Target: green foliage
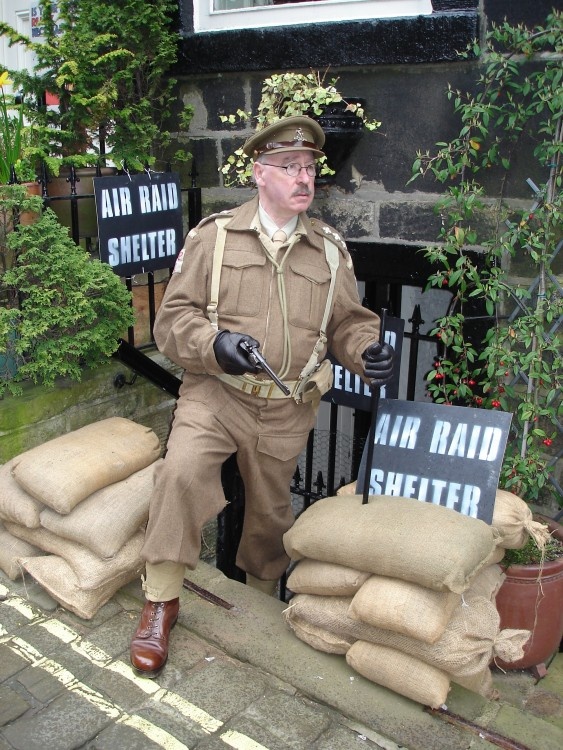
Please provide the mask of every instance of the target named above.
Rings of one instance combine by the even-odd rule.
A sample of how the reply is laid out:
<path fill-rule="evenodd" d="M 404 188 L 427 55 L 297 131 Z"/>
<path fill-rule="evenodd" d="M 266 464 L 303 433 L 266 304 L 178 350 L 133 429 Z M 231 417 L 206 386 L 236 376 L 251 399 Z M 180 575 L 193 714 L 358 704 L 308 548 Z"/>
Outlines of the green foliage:
<path fill-rule="evenodd" d="M 563 543 L 557 539 L 552 537 L 546 544 L 544 550 L 540 549 L 533 538 L 530 536 L 525 546 L 520 549 L 507 549 L 502 562 L 503 567 L 508 567 L 515 564 L 522 565 L 527 565 L 532 564 L 539 565 L 543 563 L 556 560 L 563 556 Z"/>
<path fill-rule="evenodd" d="M 23 107 L 15 104 L 14 97 L 6 93 L 5 88 L 10 82 L 7 71 L 3 71 L 0 76 L 0 184 L 7 184 L 11 178 L 10 170 L 21 157 L 23 120 Z"/>
<path fill-rule="evenodd" d="M 241 122 L 251 121 L 255 129 L 260 129 L 288 116 L 306 115 L 314 118 L 322 114 L 325 107 L 334 103 L 346 101 L 336 87 L 337 78 L 325 83 L 327 72 L 312 71 L 307 74 L 291 72 L 275 74 L 263 80 L 261 98 L 255 114 L 239 109 L 234 114 L 220 115 L 220 120 L 231 125 Z M 229 155 L 220 170 L 224 177 L 225 187 L 240 185 L 245 186 L 252 184 L 252 160 L 239 148 L 233 154 Z M 346 109 L 360 117 L 368 130 L 375 130 L 382 124 L 366 117 L 364 110 L 358 103 L 346 102 Z M 335 173 L 326 162 L 326 156 L 319 160 L 321 166 L 320 175 L 331 175 Z"/>
<path fill-rule="evenodd" d="M 0 273 L 0 295 L 4 304 L 0 309 L 0 352 L 13 355 L 18 365 L 14 373 L 4 373 L 0 383 L 0 396 L 7 392 L 15 394 L 21 392 L 20 381 L 27 379 L 52 387 L 57 377 L 64 376 L 80 381 L 82 369 L 103 363 L 116 350 L 119 339 L 134 322 L 130 293 L 110 267 L 97 260 L 91 260 L 89 254 L 74 243 L 50 209 L 42 210 L 40 197 L 20 202 L 20 209 L 32 208 L 39 212 L 36 221 L 27 225 L 17 225 L 3 237 L 2 256 L 9 259 Z M 0 215 L 12 209 L 10 202 L 18 203 L 17 190 L 25 190 L 19 186 L 8 186 L 12 196 L 0 195 Z"/>
<path fill-rule="evenodd" d="M 31 132 L 28 154 L 43 159 L 55 175 L 63 163 L 79 166 L 95 165 L 99 158 L 101 133 L 116 165 L 126 161 L 130 168 L 143 169 L 145 165 L 153 165 L 158 154 L 161 158 L 173 139 L 166 123 L 176 102 L 174 91 L 176 80 L 167 74 L 176 61 L 179 35 L 174 29 L 178 5 L 172 0 L 127 0 L 117 3 L 106 0 L 59 0 L 55 25 L 49 0 L 39 0 L 46 40 L 35 43 L 4 24 L 0 24 L 0 33 L 8 37 L 10 44 L 21 44 L 36 54 L 37 63 L 32 71 L 13 71 L 13 78 L 24 93 L 27 117 Z M 58 109 L 42 105 L 44 92 L 55 94 L 60 102 Z M 186 107 L 180 115 L 183 127 L 187 127 L 193 111 Z M 179 150 L 168 158 L 181 159 L 189 158 L 185 151 Z"/>
<path fill-rule="evenodd" d="M 548 482 L 560 449 L 562 412 L 562 355 L 560 323 L 563 312 L 563 302 L 554 259 L 562 237 L 563 66 L 563 15 L 554 11 L 543 27 L 530 29 L 505 23 L 490 30 L 484 50 L 474 43 L 470 51 L 483 55 L 485 66 L 474 93 L 447 90 L 462 125 L 453 141 L 438 143 L 436 154 L 418 152 L 411 180 L 429 175 L 446 189 L 437 208 L 443 221 L 438 244 L 424 249 L 435 268 L 427 286 L 452 290 L 453 299 L 447 314 L 437 321 L 433 333 L 442 341 L 445 353 L 428 377 L 428 389 L 435 402 L 504 410 L 513 413 L 512 427 L 501 475 L 501 485 L 532 501 L 549 489 Z M 522 152 L 524 140 L 533 142 L 533 156 L 543 180 L 525 208 L 507 198 L 508 182 L 516 155 Z M 474 341 L 468 333 L 467 320 L 478 305 L 492 319 L 484 341 Z"/>

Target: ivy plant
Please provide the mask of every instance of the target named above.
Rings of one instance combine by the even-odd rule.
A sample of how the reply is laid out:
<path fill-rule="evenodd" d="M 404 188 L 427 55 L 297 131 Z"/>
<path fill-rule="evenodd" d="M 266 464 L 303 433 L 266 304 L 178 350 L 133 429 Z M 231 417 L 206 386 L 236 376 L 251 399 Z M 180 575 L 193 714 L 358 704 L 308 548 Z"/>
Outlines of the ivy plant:
<path fill-rule="evenodd" d="M 481 57 L 481 72 L 473 92 L 464 93 L 449 86 L 447 94 L 461 123 L 458 134 L 451 141 L 436 143 L 436 152 L 418 152 L 413 164 L 411 181 L 420 178 L 432 179 L 445 188 L 437 207 L 442 223 L 439 241 L 423 250 L 435 268 L 427 286 L 452 290 L 452 302 L 446 314 L 437 320 L 433 333 L 441 341 L 443 353 L 428 376 L 428 389 L 435 402 L 513 412 L 511 429 L 499 484 L 531 501 L 563 503 L 555 469 L 562 443 L 562 341 L 563 300 L 561 282 L 562 234 L 563 65 L 563 14 L 553 11 L 543 25 L 533 28 L 505 23 L 491 27 L 483 46 L 475 41 L 463 55 Z M 470 324 L 476 313 L 487 317 L 487 330 L 482 339 L 473 335 Z M 530 198 L 511 199 L 517 174 Z M 533 177 L 516 170 L 523 153 L 531 153 L 526 166 L 534 171 Z"/>
<path fill-rule="evenodd" d="M 346 100 L 336 86 L 338 79 L 325 80 L 328 73 L 312 70 L 308 73 L 287 72 L 274 74 L 264 79 L 261 91 L 261 98 L 255 112 L 238 109 L 235 113 L 219 116 L 222 122 L 231 125 L 247 121 L 258 130 L 276 122 L 282 118 L 299 115 L 306 115 L 313 118 L 322 115 L 326 107 L 334 103 L 345 102 L 345 110 L 353 113 L 361 119 L 365 128 L 372 131 L 377 129 L 381 123 L 367 117 L 364 109 L 359 103 Z M 252 159 L 244 154 L 241 147 L 228 156 L 220 170 L 226 187 L 239 186 L 248 186 L 252 184 Z M 326 156 L 319 159 L 321 175 L 331 175 L 335 172 L 326 161 Z"/>

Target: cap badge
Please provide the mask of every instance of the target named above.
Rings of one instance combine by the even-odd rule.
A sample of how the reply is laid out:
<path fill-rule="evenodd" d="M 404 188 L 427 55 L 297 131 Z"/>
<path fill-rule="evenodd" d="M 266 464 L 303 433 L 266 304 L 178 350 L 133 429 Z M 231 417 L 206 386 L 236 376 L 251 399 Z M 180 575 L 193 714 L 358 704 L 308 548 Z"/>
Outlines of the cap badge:
<path fill-rule="evenodd" d="M 295 133 L 294 141 L 304 141 L 305 137 L 302 129 L 298 128 Z"/>

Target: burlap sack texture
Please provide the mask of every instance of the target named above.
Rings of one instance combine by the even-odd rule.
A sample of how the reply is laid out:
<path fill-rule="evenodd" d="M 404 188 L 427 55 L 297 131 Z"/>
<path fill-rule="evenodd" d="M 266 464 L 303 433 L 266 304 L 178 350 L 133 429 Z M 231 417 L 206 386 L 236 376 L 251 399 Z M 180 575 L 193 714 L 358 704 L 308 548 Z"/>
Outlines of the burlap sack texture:
<path fill-rule="evenodd" d="M 370 576 L 369 573 L 333 563 L 328 563 L 315 560 L 303 559 L 296 566 L 287 579 L 287 586 L 293 593 L 311 593 L 329 595 L 340 595 L 345 596 L 355 594 Z"/>
<path fill-rule="evenodd" d="M 0 557 L 0 566 L 9 576 L 26 569 L 61 605 L 88 620 L 123 585 L 139 575 L 145 565 L 140 558 L 155 466 L 160 460 L 160 441 L 152 430 L 129 420 L 116 417 L 101 421 L 62 436 L 15 457 L 0 471 L 0 517 L 5 518 L 7 542 L 18 553 Z"/>
<path fill-rule="evenodd" d="M 362 504 L 362 495 L 330 497 L 316 502 L 303 513 L 283 538 L 285 549 L 291 560 L 311 559 L 334 563 L 375 574 L 413 582 L 438 591 L 450 591 L 459 594 L 466 590 L 473 577 L 489 563 L 497 548 L 497 534 L 490 526 L 479 520 L 462 515 L 450 509 L 409 498 L 370 495 L 368 503 Z"/>
<path fill-rule="evenodd" d="M 392 690 L 410 699 L 437 709 L 445 703 L 450 687 L 450 678 L 438 669 L 417 659 L 410 655 L 392 648 L 359 640 L 352 645 L 346 655 L 346 661 L 353 669 L 368 679 Z"/>
<path fill-rule="evenodd" d="M 58 536 L 81 544 L 102 559 L 114 557 L 123 546 L 147 521 L 150 497 L 152 491 L 154 470 L 163 459 L 158 460 L 125 479 L 98 490 L 81 502 L 68 514 L 62 515 L 46 507 L 40 514 L 41 525 Z"/>
<path fill-rule="evenodd" d="M 288 580 L 288 589 L 294 591 L 290 582 L 297 579 L 299 590 L 311 594 L 294 596 L 284 614 L 287 624 L 301 640 L 318 649 L 331 653 L 347 653 L 345 644 L 354 641 L 355 656 L 348 661 L 363 675 L 398 692 L 428 705 L 439 705 L 445 698 L 450 680 L 489 698 L 496 697 L 489 666 L 496 656 L 507 655 L 509 661 L 517 661 L 530 634 L 526 631 L 500 631 L 494 599 L 504 577 L 501 567 L 492 563 L 502 560 L 505 546 L 519 544 L 530 528 L 527 505 L 511 493 L 503 493 L 498 500 L 498 512 L 490 528 L 493 546 L 476 547 L 483 556 L 472 568 L 464 557 L 450 558 L 450 548 L 444 549 L 450 565 L 462 565 L 453 578 L 460 591 L 428 587 L 428 569 L 418 567 L 408 545 L 409 540 L 428 553 L 433 573 L 439 568 L 434 561 L 434 552 L 445 554 L 438 524 L 426 527 L 427 537 L 412 516 L 402 516 L 405 523 L 413 522 L 411 540 L 391 525 L 389 536 L 406 556 L 413 567 L 409 575 L 399 566 L 388 576 L 381 575 L 380 559 L 369 555 L 368 543 L 381 549 L 380 529 L 370 525 L 368 534 L 364 534 L 369 519 L 357 516 L 357 506 L 350 510 L 349 500 L 358 503 L 360 496 L 346 496 L 356 485 L 339 490 L 338 500 L 344 503 L 312 518 L 309 508 L 288 534 L 287 554 L 299 561 Z M 336 564 L 358 575 L 377 566 L 377 574 L 372 575 L 352 594 L 339 596 L 338 584 L 331 589 L 328 572 L 323 575 L 322 566 Z M 417 690 L 413 694 L 409 679 L 396 681 L 392 657 L 400 652 L 414 675 L 420 662 L 431 668 L 420 677 Z M 389 512 L 405 513 L 403 498 L 389 498 Z M 294 529 L 307 514 L 309 518 L 293 539 Z M 307 576 L 299 577 L 299 567 L 305 563 Z M 394 549 L 384 545 L 383 553 L 393 555 Z M 387 655 L 390 659 L 391 676 L 387 672 Z M 316 582 L 322 583 L 317 592 L 313 589 Z M 410 500 L 420 506 L 429 506 Z"/>
<path fill-rule="evenodd" d="M 0 467 L 0 519 L 17 523 L 32 528 L 40 527 L 40 514 L 45 506 L 26 492 L 13 477 L 12 472 L 14 461 L 13 459 Z"/>
<path fill-rule="evenodd" d="M 0 521 L 0 569 L 3 570 L 10 580 L 17 580 L 23 578 L 24 569 L 21 563 L 21 558 L 28 558 L 44 554 L 42 550 L 30 544 L 15 537 L 7 531 Z"/>
<path fill-rule="evenodd" d="M 120 417 L 111 417 L 60 436 L 30 450 L 13 459 L 12 474 L 17 483 L 30 495 L 59 513 L 67 514 L 80 502 L 97 490 L 124 479 L 155 461 L 160 455 L 160 443 L 156 434 L 149 428 Z"/>

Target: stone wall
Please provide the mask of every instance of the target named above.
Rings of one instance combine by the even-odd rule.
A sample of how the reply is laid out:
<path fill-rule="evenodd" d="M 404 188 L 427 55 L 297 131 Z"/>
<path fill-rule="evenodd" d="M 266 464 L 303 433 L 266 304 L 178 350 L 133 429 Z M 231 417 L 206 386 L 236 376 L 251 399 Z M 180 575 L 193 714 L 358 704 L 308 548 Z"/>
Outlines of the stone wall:
<path fill-rule="evenodd" d="M 176 399 L 141 376 L 134 378 L 134 373 L 126 366 L 114 359 L 109 363 L 93 370 L 85 371 L 81 383 L 59 378 L 54 389 L 27 383 L 23 385 L 24 392 L 22 396 L 14 397 L 7 396 L 0 400 L 0 465 L 20 453 L 53 438 L 91 423 L 115 416 L 124 417 L 149 427 L 157 434 L 164 449 Z M 118 388 L 115 383 L 118 376 L 124 376 L 125 383 Z"/>

